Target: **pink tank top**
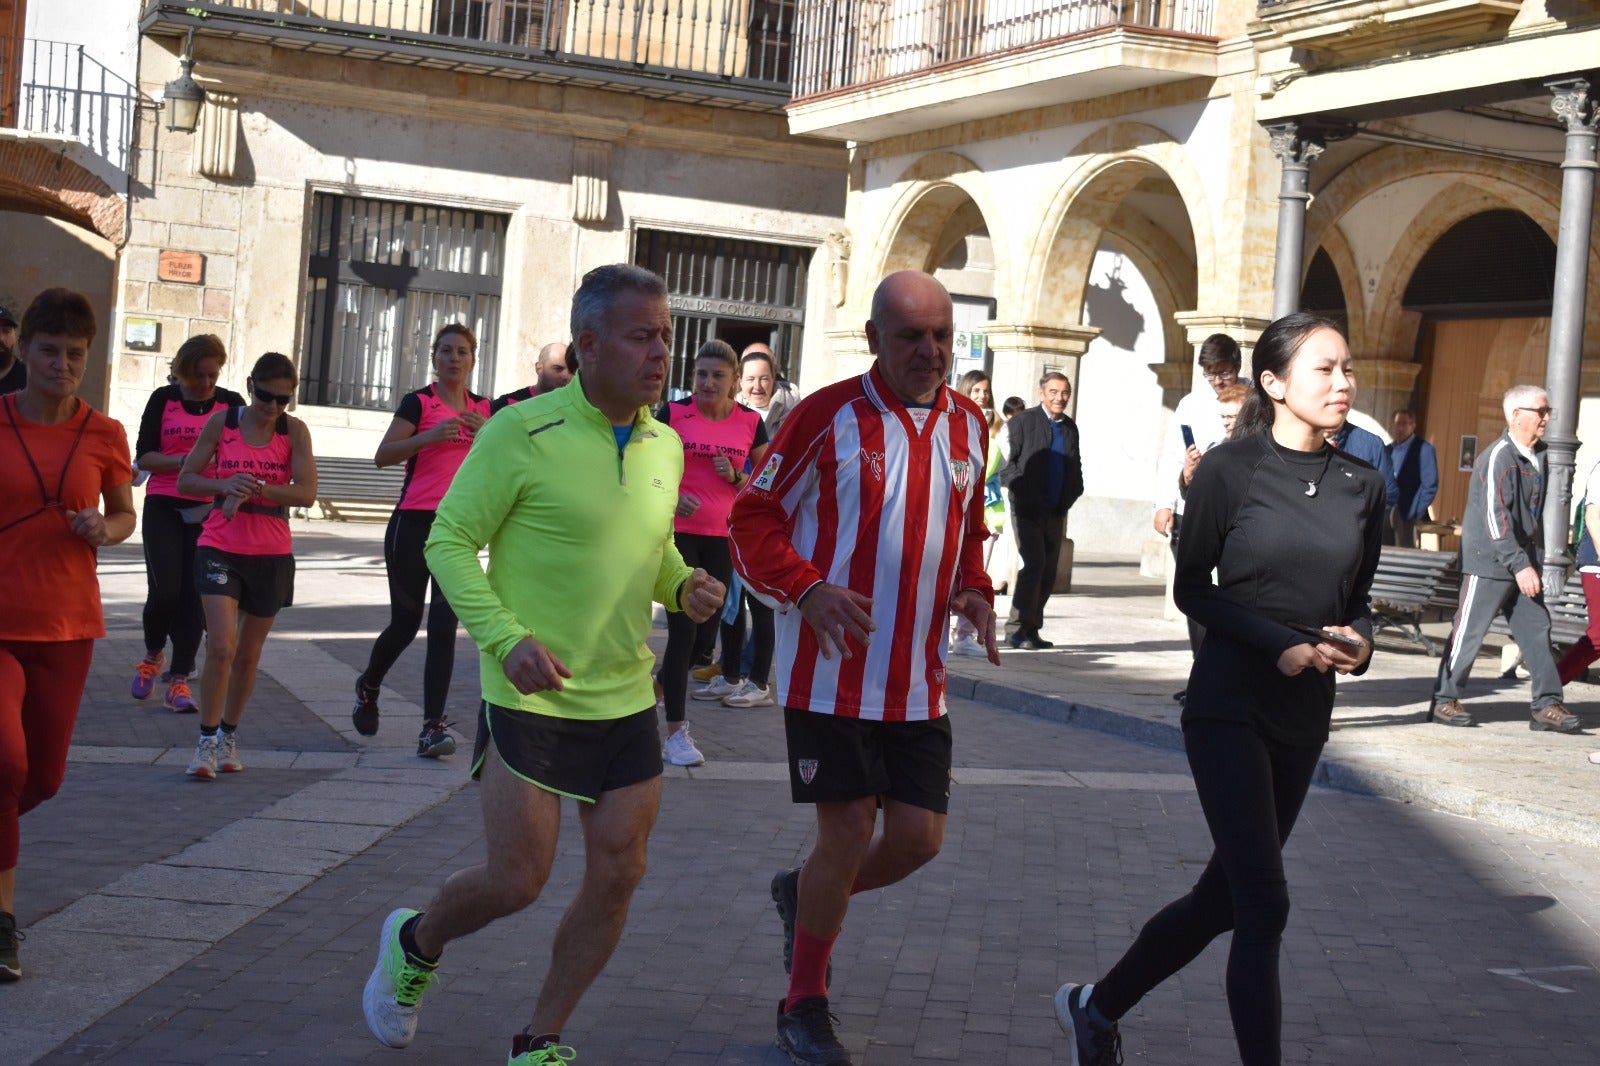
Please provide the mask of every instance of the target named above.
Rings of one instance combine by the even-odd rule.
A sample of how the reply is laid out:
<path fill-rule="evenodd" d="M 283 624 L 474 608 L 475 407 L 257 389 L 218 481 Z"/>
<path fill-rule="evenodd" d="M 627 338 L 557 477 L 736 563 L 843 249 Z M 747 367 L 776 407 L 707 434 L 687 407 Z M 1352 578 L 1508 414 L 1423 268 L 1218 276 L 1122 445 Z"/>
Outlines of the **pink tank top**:
<path fill-rule="evenodd" d="M 252 556 L 278 556 L 292 554 L 292 543 L 286 508 L 258 500 L 244 504 L 232 519 L 225 518 L 219 497 L 217 506 L 205 520 L 198 544 L 234 554 Z M 242 407 L 228 410 L 214 457 L 215 478 L 225 479 L 243 471 L 268 484 L 283 485 L 290 483 L 292 470 L 292 450 L 286 414 L 278 417 L 270 443 L 259 447 L 250 444 L 243 437 L 239 424 Z"/>
<path fill-rule="evenodd" d="M 205 424 L 215 411 L 210 410 L 198 415 L 189 413 L 180 398 L 166 401 L 161 418 L 160 427 L 159 452 L 164 456 L 185 456 L 191 451 Z M 152 472 L 146 487 L 147 495 L 168 496 L 203 503 L 206 498 L 185 496 L 177 490 L 178 470 Z M 214 463 L 201 473 L 206 477 L 217 477 Z"/>
<path fill-rule="evenodd" d="M 447 441 L 428 445 L 406 462 L 406 478 L 397 510 L 435 510 L 465 458 L 472 440 L 459 434 Z M 459 414 L 437 396 L 434 387 L 430 385 L 411 394 L 420 404 L 420 415 L 415 423 L 418 433 L 426 432 L 443 422 Z M 487 418 L 490 414 L 490 402 L 485 398 L 467 393 L 468 410 Z M 401 417 L 406 417 L 408 404 L 403 400 L 400 410 Z"/>

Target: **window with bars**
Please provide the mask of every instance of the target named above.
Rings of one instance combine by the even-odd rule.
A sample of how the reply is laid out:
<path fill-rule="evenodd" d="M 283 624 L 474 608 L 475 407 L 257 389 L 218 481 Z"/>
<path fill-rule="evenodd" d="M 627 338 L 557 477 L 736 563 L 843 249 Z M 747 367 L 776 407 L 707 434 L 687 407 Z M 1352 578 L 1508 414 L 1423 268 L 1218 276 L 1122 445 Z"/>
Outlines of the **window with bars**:
<path fill-rule="evenodd" d="M 432 380 L 431 349 L 434 333 L 446 323 L 463 322 L 473 330 L 478 342 L 475 371 L 469 388 L 480 393 L 493 381 L 507 217 L 471 210 L 317 193 L 314 198 L 305 323 L 306 355 L 300 394 L 301 403 L 391 411 L 402 396 Z"/>
<path fill-rule="evenodd" d="M 668 387 L 687 391 L 692 385 L 694 354 L 700 345 L 711 338 L 727 341 L 738 352 L 751 343 L 766 343 L 776 355 L 780 375 L 791 381 L 798 380 L 808 273 L 812 252 L 809 248 L 664 231 L 642 230 L 637 233 L 635 262 L 661 275 L 667 283 L 674 327 L 673 360 Z"/>

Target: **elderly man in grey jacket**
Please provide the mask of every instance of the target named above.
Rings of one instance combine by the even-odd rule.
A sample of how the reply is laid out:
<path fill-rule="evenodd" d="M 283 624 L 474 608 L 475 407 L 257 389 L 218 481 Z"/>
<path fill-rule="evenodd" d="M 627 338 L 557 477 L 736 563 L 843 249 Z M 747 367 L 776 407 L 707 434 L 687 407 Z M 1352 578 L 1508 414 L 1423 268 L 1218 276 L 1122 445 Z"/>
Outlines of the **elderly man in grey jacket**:
<path fill-rule="evenodd" d="M 1429 720 L 1447 726 L 1474 726 L 1474 718 L 1460 703 L 1460 694 L 1495 615 L 1505 614 L 1531 674 L 1531 729 L 1575 733 L 1582 723 L 1562 705 L 1562 686 L 1550 649 L 1550 617 L 1544 604 L 1540 564 L 1542 498 L 1547 471 L 1543 439 L 1551 413 L 1546 391 L 1534 385 L 1518 385 L 1508 390 L 1502 402 L 1508 430 L 1477 457 L 1462 525 L 1462 585 L 1459 604 L 1430 706 Z"/>

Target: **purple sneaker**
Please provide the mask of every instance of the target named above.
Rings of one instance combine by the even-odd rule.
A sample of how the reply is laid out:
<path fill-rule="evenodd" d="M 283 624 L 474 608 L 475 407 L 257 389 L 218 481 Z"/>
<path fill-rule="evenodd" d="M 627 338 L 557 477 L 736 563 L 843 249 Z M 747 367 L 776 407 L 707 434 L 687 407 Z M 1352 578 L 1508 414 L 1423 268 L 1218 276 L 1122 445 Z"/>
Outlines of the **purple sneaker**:
<path fill-rule="evenodd" d="M 160 651 L 152 656 L 147 654 L 138 664 L 131 688 L 131 694 L 134 699 L 144 700 L 149 698 L 161 673 L 161 669 L 164 662 L 164 656 Z"/>

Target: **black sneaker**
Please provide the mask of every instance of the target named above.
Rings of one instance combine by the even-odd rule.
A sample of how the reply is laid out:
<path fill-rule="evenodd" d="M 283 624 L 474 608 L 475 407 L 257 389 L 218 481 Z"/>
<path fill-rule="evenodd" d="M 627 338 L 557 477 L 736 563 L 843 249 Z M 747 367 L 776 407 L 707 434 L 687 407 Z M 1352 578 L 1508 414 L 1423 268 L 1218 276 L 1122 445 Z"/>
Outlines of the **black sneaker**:
<path fill-rule="evenodd" d="M 18 954 L 18 942 L 25 938 L 17 929 L 14 915 L 8 912 L 0 912 L 0 983 L 18 981 L 22 975 Z"/>
<path fill-rule="evenodd" d="M 783 928 L 783 958 L 785 973 L 791 973 L 795 933 L 795 924 L 798 907 L 798 881 L 800 869 L 796 867 L 775 874 L 771 882 L 771 893 Z M 824 984 L 831 987 L 832 967 L 830 958 Z"/>
<path fill-rule="evenodd" d="M 834 1034 L 833 1025 L 837 1020 L 829 1010 L 828 1000 L 824 997 L 812 997 L 801 1000 L 792 1012 L 785 1012 L 783 1001 L 778 1004 L 776 1044 L 798 1066 L 853 1066 L 853 1060 Z"/>
<path fill-rule="evenodd" d="M 1071 1041 L 1071 1066 L 1121 1066 L 1123 1060 L 1120 1045 L 1120 1034 L 1115 1022 L 1103 1027 L 1090 1019 L 1088 1007 L 1094 985 L 1063 984 L 1057 991 L 1054 1002 L 1058 1023 Z"/>
<path fill-rule="evenodd" d="M 418 738 L 417 754 L 422 757 L 437 758 L 453 754 L 457 747 L 455 738 L 445 730 L 449 723 L 442 720 L 425 722 Z"/>
<path fill-rule="evenodd" d="M 378 689 L 367 689 L 363 679 L 358 677 L 356 684 L 356 702 L 351 715 L 355 730 L 362 736 L 374 736 L 378 731 L 380 710 L 378 702 Z"/>

